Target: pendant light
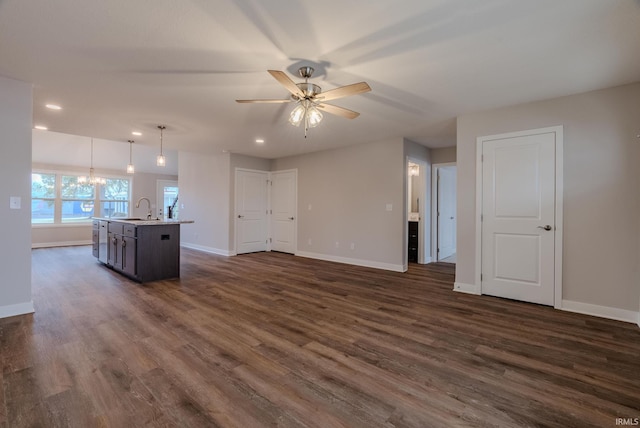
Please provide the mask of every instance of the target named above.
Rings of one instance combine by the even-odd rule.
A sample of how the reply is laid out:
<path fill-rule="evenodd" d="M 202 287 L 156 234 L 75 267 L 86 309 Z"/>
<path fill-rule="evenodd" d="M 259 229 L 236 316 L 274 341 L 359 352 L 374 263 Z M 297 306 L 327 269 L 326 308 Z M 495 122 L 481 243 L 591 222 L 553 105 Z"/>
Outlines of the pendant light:
<path fill-rule="evenodd" d="M 166 159 L 164 155 L 163 154 L 163 130 L 167 128 L 166 127 L 162 125 L 158 125 L 158 129 L 160 129 L 160 153 L 157 157 L 157 166 L 162 167 L 166 166 Z"/>
<path fill-rule="evenodd" d="M 95 176 L 93 165 L 93 138 L 91 138 L 91 149 L 90 168 L 88 177 L 84 176 L 78 177 L 77 183 L 81 184 L 85 184 L 94 185 L 99 184 L 103 185 L 106 184 L 106 179 L 101 177 Z"/>
<path fill-rule="evenodd" d="M 132 146 L 134 142 L 134 140 L 128 140 L 130 146 L 130 150 L 129 163 L 127 166 L 126 172 L 129 174 L 134 174 L 135 170 L 132 160 Z"/>

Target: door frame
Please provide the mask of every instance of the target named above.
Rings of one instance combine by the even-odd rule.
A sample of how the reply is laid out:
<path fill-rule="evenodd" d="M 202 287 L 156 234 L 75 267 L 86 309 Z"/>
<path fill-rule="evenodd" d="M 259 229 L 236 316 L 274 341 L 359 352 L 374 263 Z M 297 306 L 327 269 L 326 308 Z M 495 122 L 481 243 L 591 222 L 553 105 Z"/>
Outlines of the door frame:
<path fill-rule="evenodd" d="M 554 308 L 558 309 L 562 308 L 562 263 L 563 239 L 563 125 L 549 127 L 477 137 L 476 142 L 476 203 L 475 228 L 476 232 L 475 261 L 475 281 L 477 292 L 474 294 L 482 294 L 482 216 L 483 194 L 483 162 L 482 155 L 484 142 L 499 139 L 504 139 L 546 133 L 555 133 L 555 210 L 554 261 Z"/>
<path fill-rule="evenodd" d="M 409 183 L 408 166 L 409 162 L 419 165 L 419 176 L 423 177 L 419 191 L 419 195 L 418 246 L 418 264 L 429 264 L 432 260 L 432 254 L 430 254 L 430 241 L 431 243 L 430 228 L 425 225 L 430 224 L 430 211 L 427 198 L 431 196 L 427 194 L 429 187 L 430 172 L 429 174 L 430 166 L 426 161 L 416 158 L 410 156 L 406 156 L 405 163 L 405 177 L 406 179 L 404 193 L 405 194 L 403 236 L 403 263 L 406 271 L 408 264 L 408 220 L 409 216 L 408 201 L 412 198 L 409 194 Z"/>
<path fill-rule="evenodd" d="M 437 174 L 440 167 L 456 166 L 456 183 L 457 181 L 457 162 L 447 162 L 443 163 L 432 164 L 432 173 L 431 182 L 432 186 L 431 195 L 432 202 L 431 203 L 431 247 L 432 261 L 435 262 L 439 261 L 437 247 L 438 249 L 438 243 L 439 235 L 437 211 L 438 207 L 438 187 L 439 187 Z M 456 215 L 456 230 L 458 220 Z M 457 185 L 456 187 L 456 199 L 457 197 Z"/>
<path fill-rule="evenodd" d="M 164 187 L 168 185 L 170 186 L 174 185 L 179 188 L 179 180 L 160 179 L 156 179 L 156 218 L 165 218 L 167 214 L 164 209 L 164 198 L 160 199 L 159 197 L 161 192 L 160 191 L 161 189 L 164 190 Z"/>

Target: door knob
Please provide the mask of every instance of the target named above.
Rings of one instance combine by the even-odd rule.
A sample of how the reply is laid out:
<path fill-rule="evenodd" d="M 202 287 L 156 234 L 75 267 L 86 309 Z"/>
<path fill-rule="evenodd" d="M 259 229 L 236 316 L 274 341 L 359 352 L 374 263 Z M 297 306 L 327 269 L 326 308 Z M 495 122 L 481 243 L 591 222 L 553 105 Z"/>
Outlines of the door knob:
<path fill-rule="evenodd" d="M 544 226 L 537 226 L 537 228 L 543 229 L 547 231 L 548 231 L 552 230 L 552 226 L 550 225 L 546 225 Z"/>
<path fill-rule="evenodd" d="M 244 216 L 242 215 L 238 215 L 237 218 L 244 218 Z"/>
<path fill-rule="evenodd" d="M 289 217 L 289 220 L 294 220 L 294 217 Z"/>

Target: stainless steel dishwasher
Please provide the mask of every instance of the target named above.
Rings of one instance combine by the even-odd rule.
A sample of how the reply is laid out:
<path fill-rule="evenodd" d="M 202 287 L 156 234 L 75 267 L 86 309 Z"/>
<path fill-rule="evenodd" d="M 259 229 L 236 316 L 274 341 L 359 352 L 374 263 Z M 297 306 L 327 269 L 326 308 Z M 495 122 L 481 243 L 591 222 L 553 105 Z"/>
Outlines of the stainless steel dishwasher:
<path fill-rule="evenodd" d="M 108 261 L 108 221 L 101 220 L 99 223 L 99 248 L 98 259 L 102 262 L 106 264 Z"/>

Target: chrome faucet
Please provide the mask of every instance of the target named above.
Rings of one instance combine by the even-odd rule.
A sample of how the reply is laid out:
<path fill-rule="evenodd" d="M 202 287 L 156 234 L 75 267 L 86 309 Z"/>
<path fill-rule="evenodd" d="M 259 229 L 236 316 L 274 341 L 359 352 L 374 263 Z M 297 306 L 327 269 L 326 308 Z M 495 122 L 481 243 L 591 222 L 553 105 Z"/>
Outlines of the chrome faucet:
<path fill-rule="evenodd" d="M 148 209 L 147 220 L 151 220 L 152 216 L 151 205 L 150 201 L 147 197 L 143 197 L 139 199 L 136 204 L 136 208 L 139 208 L 142 200 L 146 200 L 148 204 Z"/>

